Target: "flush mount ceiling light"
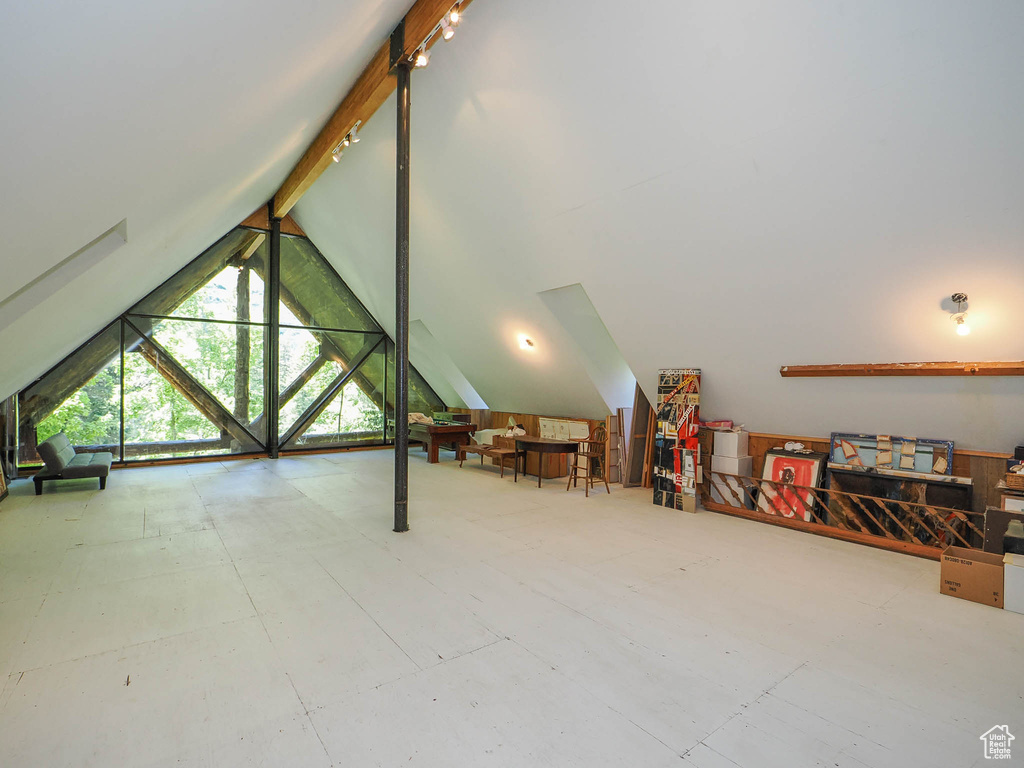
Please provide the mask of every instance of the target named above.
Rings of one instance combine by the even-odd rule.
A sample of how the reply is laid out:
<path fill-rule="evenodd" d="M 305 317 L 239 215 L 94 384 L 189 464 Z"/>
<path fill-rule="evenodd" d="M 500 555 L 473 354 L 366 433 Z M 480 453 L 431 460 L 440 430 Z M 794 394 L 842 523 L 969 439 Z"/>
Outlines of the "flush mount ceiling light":
<path fill-rule="evenodd" d="M 956 325 L 956 331 L 958 335 L 965 336 L 970 333 L 970 328 L 966 321 L 967 319 L 967 312 L 963 309 L 963 305 L 967 303 L 968 299 L 967 294 L 960 292 L 951 295 L 952 301 L 957 304 L 957 312 L 952 315 L 951 319 Z"/>
<path fill-rule="evenodd" d="M 525 350 L 529 350 L 534 349 L 535 345 L 534 341 L 524 334 L 519 334 L 517 338 L 518 338 L 519 348 Z"/>

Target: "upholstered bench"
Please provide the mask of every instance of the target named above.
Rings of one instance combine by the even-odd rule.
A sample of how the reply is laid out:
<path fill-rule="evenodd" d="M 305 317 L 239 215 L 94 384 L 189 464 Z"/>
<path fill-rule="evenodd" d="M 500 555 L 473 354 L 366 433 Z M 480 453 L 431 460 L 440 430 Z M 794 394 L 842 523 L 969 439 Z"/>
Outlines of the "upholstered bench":
<path fill-rule="evenodd" d="M 37 451 L 46 466 L 33 477 L 36 495 L 41 495 L 43 482 L 49 480 L 62 480 L 88 478 L 98 478 L 100 490 L 104 490 L 113 459 L 112 454 L 108 452 L 77 454 L 66 436 L 62 431 L 37 446 Z"/>

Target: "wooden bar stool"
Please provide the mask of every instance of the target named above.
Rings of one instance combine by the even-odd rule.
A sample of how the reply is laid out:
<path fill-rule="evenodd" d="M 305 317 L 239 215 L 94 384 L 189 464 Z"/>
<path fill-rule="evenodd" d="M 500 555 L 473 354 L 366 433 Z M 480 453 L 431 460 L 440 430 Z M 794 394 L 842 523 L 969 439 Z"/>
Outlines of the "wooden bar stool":
<path fill-rule="evenodd" d="M 601 469 L 601 478 L 604 482 L 606 491 L 610 494 L 607 478 L 607 469 L 605 465 L 605 448 L 607 440 L 607 430 L 602 424 L 592 430 L 587 440 L 580 441 L 581 449 L 573 455 L 573 461 L 567 485 L 567 491 L 576 484 L 580 476 L 580 469 L 584 471 L 583 477 L 585 484 L 585 494 L 589 498 L 589 488 L 596 484 L 595 468 L 598 464 Z M 580 464 L 581 456 L 586 458 L 586 466 L 581 468 Z"/>

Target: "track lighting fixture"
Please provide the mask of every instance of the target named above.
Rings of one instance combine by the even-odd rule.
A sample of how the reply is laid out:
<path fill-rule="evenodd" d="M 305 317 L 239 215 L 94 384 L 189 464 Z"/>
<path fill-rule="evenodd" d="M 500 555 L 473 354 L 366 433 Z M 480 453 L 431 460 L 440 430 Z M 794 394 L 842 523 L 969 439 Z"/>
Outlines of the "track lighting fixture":
<path fill-rule="evenodd" d="M 459 3 L 456 3 L 427 36 L 415 53 L 410 58 L 416 68 L 424 68 L 429 64 L 430 56 L 428 48 L 432 39 L 438 34 L 446 41 L 454 37 L 455 29 L 461 21 L 462 17 Z"/>
<path fill-rule="evenodd" d="M 336 163 L 340 162 L 341 157 L 342 153 L 342 147 L 339 145 L 332 153 L 332 160 Z"/>
<path fill-rule="evenodd" d="M 361 121 L 356 121 L 349 135 L 352 144 L 358 143 L 360 140 L 358 133 L 359 126 L 361 125 Z"/>
<path fill-rule="evenodd" d="M 967 317 L 967 312 L 963 310 L 963 305 L 967 303 L 968 298 L 965 293 L 959 292 L 951 296 L 952 301 L 957 304 L 957 312 L 950 317 L 956 325 L 956 331 L 958 335 L 965 336 L 970 333 L 970 328 L 966 321 Z"/>
<path fill-rule="evenodd" d="M 346 147 L 350 146 L 351 143 L 350 138 L 350 134 L 345 136 L 345 137 L 342 141 L 342 147 Z"/>

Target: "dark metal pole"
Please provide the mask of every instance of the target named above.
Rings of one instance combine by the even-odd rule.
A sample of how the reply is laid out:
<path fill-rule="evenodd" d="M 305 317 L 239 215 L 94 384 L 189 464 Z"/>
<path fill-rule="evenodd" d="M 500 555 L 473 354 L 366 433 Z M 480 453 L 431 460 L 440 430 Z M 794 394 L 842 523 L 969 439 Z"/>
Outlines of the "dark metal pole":
<path fill-rule="evenodd" d="M 408 368 L 409 285 L 410 129 L 410 83 L 411 65 L 406 59 L 397 64 L 396 242 L 396 350 L 395 445 L 395 532 L 408 531 Z"/>
<path fill-rule="evenodd" d="M 119 319 L 120 336 L 119 363 L 120 414 L 119 433 L 119 460 L 122 464 L 125 460 L 125 348 L 125 320 Z"/>
<path fill-rule="evenodd" d="M 266 330 L 266 358 L 265 415 L 268 429 L 267 438 L 267 448 L 270 458 L 277 459 L 279 454 L 279 375 L 280 271 L 281 219 L 274 216 L 273 201 L 268 202 L 270 222 L 270 238 L 268 276 L 264 300 L 269 303 L 268 326 Z"/>

